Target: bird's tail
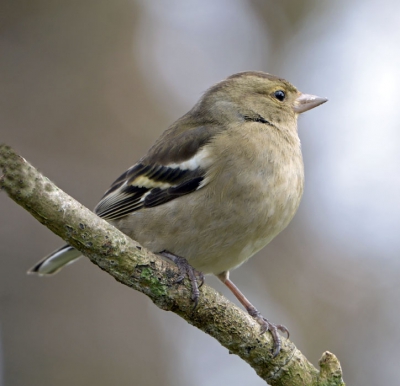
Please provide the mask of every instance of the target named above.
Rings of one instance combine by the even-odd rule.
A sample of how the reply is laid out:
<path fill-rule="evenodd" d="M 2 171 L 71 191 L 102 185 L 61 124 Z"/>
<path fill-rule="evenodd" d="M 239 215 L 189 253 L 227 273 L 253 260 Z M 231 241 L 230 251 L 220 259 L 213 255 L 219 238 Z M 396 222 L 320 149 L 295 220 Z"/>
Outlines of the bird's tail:
<path fill-rule="evenodd" d="M 33 266 L 29 271 L 28 269 L 28 274 L 49 275 L 56 273 L 66 265 L 71 263 L 78 259 L 82 255 L 79 251 L 69 245 L 65 245 L 47 256 L 39 262 Z"/>

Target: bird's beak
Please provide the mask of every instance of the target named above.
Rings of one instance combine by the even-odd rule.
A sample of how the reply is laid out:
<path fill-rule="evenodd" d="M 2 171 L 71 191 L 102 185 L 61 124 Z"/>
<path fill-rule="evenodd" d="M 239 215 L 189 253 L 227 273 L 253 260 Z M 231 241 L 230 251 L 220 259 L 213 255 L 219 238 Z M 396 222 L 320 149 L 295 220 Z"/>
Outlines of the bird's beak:
<path fill-rule="evenodd" d="M 328 99 L 326 98 L 319 97 L 314 95 L 306 94 L 301 93 L 299 97 L 295 100 L 293 108 L 294 111 L 299 114 L 309 110 L 318 106 L 328 101 Z"/>

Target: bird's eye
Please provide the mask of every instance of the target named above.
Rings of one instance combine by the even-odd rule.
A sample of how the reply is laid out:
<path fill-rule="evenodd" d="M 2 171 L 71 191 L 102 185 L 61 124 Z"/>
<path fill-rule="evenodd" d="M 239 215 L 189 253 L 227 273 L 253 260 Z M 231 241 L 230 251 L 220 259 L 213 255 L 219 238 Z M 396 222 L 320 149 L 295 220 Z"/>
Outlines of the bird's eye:
<path fill-rule="evenodd" d="M 274 93 L 275 98 L 282 102 L 285 99 L 286 95 L 284 91 L 280 90 L 279 90 Z"/>

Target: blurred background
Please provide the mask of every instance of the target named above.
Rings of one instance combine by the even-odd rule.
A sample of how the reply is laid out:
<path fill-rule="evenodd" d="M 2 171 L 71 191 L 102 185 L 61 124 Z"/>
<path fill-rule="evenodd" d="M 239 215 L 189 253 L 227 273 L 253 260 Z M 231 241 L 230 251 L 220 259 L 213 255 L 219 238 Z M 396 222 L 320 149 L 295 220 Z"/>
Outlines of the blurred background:
<path fill-rule="evenodd" d="M 286 78 L 302 91 L 330 98 L 328 103 L 301 116 L 299 124 L 306 170 L 306 187 L 300 210 L 291 225 L 260 253 L 230 276 L 266 317 L 289 328 L 294 344 L 315 364 L 326 349 L 339 357 L 347 385 L 398 384 L 400 301 L 400 172 L 400 137 L 397 92 L 400 86 L 400 1 L 346 0 L 306 0 L 216 0 L 171 1 L 121 0 L 71 0 L 67 2 L 44 0 L 2 0 L 0 18 L 0 141 L 12 146 L 55 183 L 86 206 L 93 208 L 111 182 L 139 159 L 167 126 L 187 111 L 209 86 L 233 73 L 246 70 L 261 70 Z M 0 386 L 169 385 L 265 385 L 248 365 L 175 315 L 159 310 L 143 295 L 124 287 L 84 258 L 52 278 L 42 279 L 24 274 L 29 267 L 63 242 L 2 193 L 0 199 Z M 206 281 L 232 300 L 230 293 L 212 276 Z"/>

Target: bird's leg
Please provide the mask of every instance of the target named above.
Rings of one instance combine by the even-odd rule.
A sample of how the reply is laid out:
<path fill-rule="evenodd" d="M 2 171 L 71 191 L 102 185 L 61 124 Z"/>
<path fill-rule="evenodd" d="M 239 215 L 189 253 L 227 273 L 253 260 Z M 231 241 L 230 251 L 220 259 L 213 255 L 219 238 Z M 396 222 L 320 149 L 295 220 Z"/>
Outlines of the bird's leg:
<path fill-rule="evenodd" d="M 199 294 L 199 289 L 204 283 L 204 275 L 202 272 L 198 271 L 191 266 L 185 258 L 173 254 L 165 250 L 159 253 L 176 264 L 179 270 L 180 274 L 176 281 L 178 284 L 187 276 L 191 282 L 192 290 L 192 299 L 194 302 L 194 310 L 197 306 L 200 293 Z M 197 283 L 199 279 L 199 284 Z"/>
<path fill-rule="evenodd" d="M 289 337 L 289 331 L 285 326 L 281 325 L 277 325 L 270 322 L 265 318 L 261 314 L 249 301 L 238 288 L 229 278 L 229 271 L 221 273 L 217 276 L 231 291 L 245 308 L 249 314 L 251 316 L 260 324 L 261 328 L 261 334 L 265 333 L 266 331 L 270 331 L 274 342 L 274 346 L 273 355 L 275 357 L 279 354 L 281 347 L 281 339 L 279 335 L 278 330 L 287 334 L 287 337 Z"/>

